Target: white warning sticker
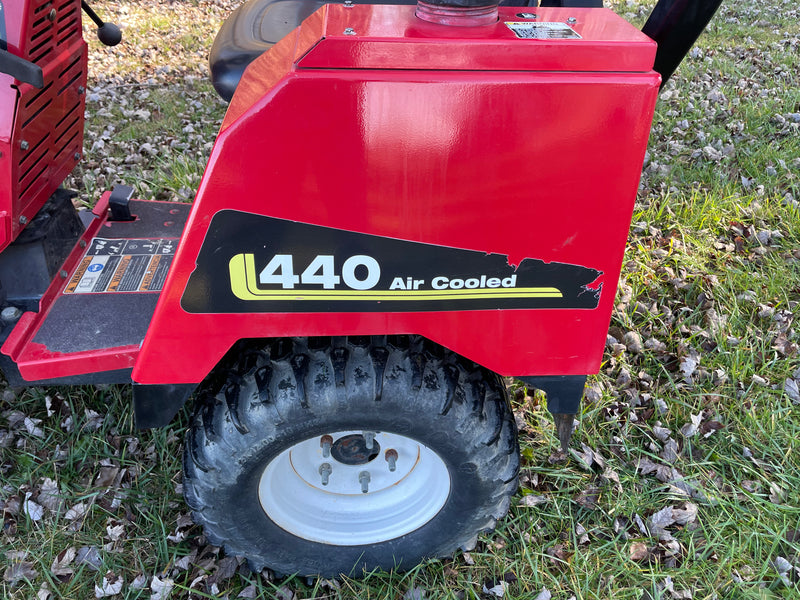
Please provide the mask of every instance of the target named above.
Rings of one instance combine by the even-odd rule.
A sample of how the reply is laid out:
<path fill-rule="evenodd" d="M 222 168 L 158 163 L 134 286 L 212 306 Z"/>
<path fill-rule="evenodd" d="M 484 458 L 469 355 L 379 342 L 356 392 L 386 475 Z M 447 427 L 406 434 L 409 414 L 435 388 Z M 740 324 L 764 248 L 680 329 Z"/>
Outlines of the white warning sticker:
<path fill-rule="evenodd" d="M 97 293 L 144 292 L 158 292 L 162 290 L 168 271 L 173 259 L 178 240 L 177 238 L 158 239 L 116 239 L 94 238 L 80 264 L 72 276 L 63 293 L 68 294 Z"/>
<path fill-rule="evenodd" d="M 556 22 L 504 22 L 510 28 L 518 38 L 525 39 L 581 39 L 580 35 L 566 23 Z"/>

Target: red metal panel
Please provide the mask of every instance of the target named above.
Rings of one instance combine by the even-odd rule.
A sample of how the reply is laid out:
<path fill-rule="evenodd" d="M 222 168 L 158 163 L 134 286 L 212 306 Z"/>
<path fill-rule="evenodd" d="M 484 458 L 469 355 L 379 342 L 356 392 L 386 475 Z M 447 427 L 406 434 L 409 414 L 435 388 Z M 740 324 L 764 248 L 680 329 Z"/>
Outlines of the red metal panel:
<path fill-rule="evenodd" d="M 0 122 L 13 128 L 0 132 L 0 145 L 8 144 L 0 159 L 0 167 L 6 175 L 0 185 L 0 217 L 4 222 L 0 228 L 0 251 L 13 240 L 38 211 L 77 163 L 82 150 L 85 101 L 87 46 L 82 38 L 80 4 L 78 0 L 32 0 L 8 6 L 5 14 L 10 51 L 43 68 L 44 88 L 37 89 L 27 84 L 19 84 L 5 74 L 0 76 Z"/>
<path fill-rule="evenodd" d="M 499 7 L 499 21 L 491 25 L 479 27 L 445 27 L 415 18 L 413 6 L 392 6 L 378 12 L 362 4 L 348 9 L 342 5 L 329 5 L 322 39 L 297 65 L 302 68 L 509 70 L 544 71 L 646 72 L 652 69 L 656 47 L 652 40 L 609 10 L 581 8 L 539 8 Z M 509 22 L 544 27 L 548 24 L 558 24 L 566 31 L 573 30 L 580 38 L 521 39 L 508 27 Z M 518 17 L 521 10 L 535 10 L 536 19 Z"/>
<path fill-rule="evenodd" d="M 194 383 L 201 380 L 236 339 L 248 337 L 409 333 L 424 335 L 504 375 L 586 374 L 599 368 L 659 81 L 657 73 L 525 72 L 412 70 L 288 69 L 265 56 L 245 73 L 246 90 L 217 140 L 192 213 L 132 377 L 139 383 Z M 506 255 L 512 265 L 527 258 L 581 265 L 603 271 L 599 304 L 595 310 L 459 310 L 448 312 L 378 312 L 191 314 L 181 308 L 181 298 L 214 215 L 225 208 L 360 233 Z M 368 7 L 373 23 L 384 23 L 384 12 L 397 12 L 394 7 Z M 232 285 L 225 271 L 209 278 L 208 285 Z M 634 42 L 629 51 L 652 57 L 651 48 Z M 259 89 L 259 77 L 271 68 L 264 78 L 271 83 Z M 444 44 L 450 31 L 442 27 Z M 459 38 L 462 49 L 472 43 Z"/>

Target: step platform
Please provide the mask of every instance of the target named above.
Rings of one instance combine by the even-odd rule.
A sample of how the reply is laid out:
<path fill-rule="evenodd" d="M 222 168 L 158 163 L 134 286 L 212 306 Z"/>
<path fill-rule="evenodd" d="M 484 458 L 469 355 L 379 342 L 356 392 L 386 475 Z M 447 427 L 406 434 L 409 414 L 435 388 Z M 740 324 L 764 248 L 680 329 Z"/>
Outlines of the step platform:
<path fill-rule="evenodd" d="M 23 379 L 30 383 L 114 383 L 131 382 L 130 375 L 175 254 L 192 205 L 169 202 L 131 200 L 128 205 L 135 219 L 127 221 L 111 220 L 108 191 L 97 204 L 86 230 L 40 301 L 39 312 L 25 312 L 1 349 L 15 362 Z"/>

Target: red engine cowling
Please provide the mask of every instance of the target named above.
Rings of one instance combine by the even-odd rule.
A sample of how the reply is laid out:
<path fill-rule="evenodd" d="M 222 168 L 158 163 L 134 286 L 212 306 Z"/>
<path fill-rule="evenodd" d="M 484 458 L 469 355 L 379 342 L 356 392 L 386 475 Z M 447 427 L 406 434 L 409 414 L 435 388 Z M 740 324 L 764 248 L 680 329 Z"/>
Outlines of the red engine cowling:
<path fill-rule="evenodd" d="M 87 69 L 87 46 L 82 37 L 81 18 L 81 4 L 79 0 L 16 0 L 3 3 L 7 48 L 9 52 L 41 67 L 45 84 L 39 89 L 27 83 L 21 83 L 9 75 L 0 74 L 0 252 L 14 240 L 76 165 L 82 153 Z"/>
<path fill-rule="evenodd" d="M 419 334 L 503 375 L 581 375 L 599 369 L 660 78 L 652 69 L 656 43 L 606 9 L 538 9 L 536 15 L 500 7 L 498 21 L 477 27 L 449 27 L 417 19 L 412 6 L 327 5 L 248 67 L 233 98 L 132 376 L 138 384 L 195 383 L 203 378 L 237 339 L 258 337 Z"/>

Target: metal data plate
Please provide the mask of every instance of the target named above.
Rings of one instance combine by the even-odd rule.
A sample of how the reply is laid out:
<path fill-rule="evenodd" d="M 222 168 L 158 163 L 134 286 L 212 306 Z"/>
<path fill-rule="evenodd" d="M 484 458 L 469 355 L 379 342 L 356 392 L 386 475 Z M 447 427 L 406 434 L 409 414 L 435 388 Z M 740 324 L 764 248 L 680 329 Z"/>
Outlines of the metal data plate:
<path fill-rule="evenodd" d="M 566 23 L 554 22 L 505 22 L 505 24 L 519 39 L 581 39 L 580 35 Z"/>

